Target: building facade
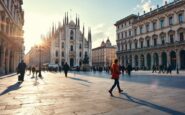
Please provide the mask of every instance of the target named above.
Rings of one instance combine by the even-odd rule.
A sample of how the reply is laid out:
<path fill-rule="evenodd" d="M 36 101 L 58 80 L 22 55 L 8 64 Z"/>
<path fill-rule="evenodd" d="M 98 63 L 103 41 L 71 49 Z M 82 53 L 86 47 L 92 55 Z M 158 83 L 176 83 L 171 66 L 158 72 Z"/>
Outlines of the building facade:
<path fill-rule="evenodd" d="M 85 55 L 88 56 L 89 60 L 89 64 L 91 67 L 92 63 L 92 50 L 91 52 L 92 44 L 91 31 L 89 28 L 88 33 L 88 39 L 85 38 L 85 30 L 83 26 L 83 32 L 80 31 L 80 19 L 76 17 L 76 22 L 75 22 L 72 20 L 69 21 L 68 14 L 67 14 L 64 19 L 63 21 L 63 25 L 59 24 L 59 25 L 54 31 L 52 35 L 50 54 L 51 56 L 50 60 L 50 64 L 54 64 L 63 65 L 66 61 L 71 67 L 76 66 L 81 66 L 85 57 Z"/>
<path fill-rule="evenodd" d="M 44 65 L 48 65 L 50 61 L 50 53 L 51 43 L 51 39 L 48 37 L 43 37 L 42 40 L 42 44 L 33 46 L 30 50 L 24 57 L 24 59 L 28 67 L 33 66 L 39 66 L 40 62 L 42 66 Z"/>
<path fill-rule="evenodd" d="M 113 61 L 116 57 L 116 47 L 112 46 L 112 45 L 109 39 L 108 38 L 106 42 L 102 41 L 101 46 L 93 49 L 92 52 L 92 66 L 97 67 L 106 67 L 111 65 Z"/>
<path fill-rule="evenodd" d="M 161 7 L 157 6 L 157 9 L 154 10 L 150 9 L 150 12 L 142 14 L 141 16 L 137 15 L 131 15 L 118 21 L 115 23 L 117 35 L 117 44 L 118 48 L 117 55 L 121 63 L 125 65 L 130 64 L 134 67 L 144 68 L 151 69 L 153 65 L 156 66 L 162 65 L 166 67 L 170 65 L 175 69 L 177 67 L 181 69 L 185 69 L 185 0 L 175 0 L 169 4 L 165 1 L 165 5 Z"/>
<path fill-rule="evenodd" d="M 0 0 L 0 75 L 2 75 L 10 73 L 15 71 L 17 66 L 19 62 L 23 57 L 24 48 L 23 44 L 24 44 L 23 34 L 24 16 L 24 11 L 22 10 L 23 0 Z"/>

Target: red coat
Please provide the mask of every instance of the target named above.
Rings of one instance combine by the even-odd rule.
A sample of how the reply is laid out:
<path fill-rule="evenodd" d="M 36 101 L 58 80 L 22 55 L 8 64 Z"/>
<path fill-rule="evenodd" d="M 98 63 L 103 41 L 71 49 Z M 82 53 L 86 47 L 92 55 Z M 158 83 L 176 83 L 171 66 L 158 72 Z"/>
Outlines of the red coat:
<path fill-rule="evenodd" d="M 112 78 L 113 79 L 118 79 L 120 74 L 119 66 L 116 64 L 112 64 L 111 70 Z"/>

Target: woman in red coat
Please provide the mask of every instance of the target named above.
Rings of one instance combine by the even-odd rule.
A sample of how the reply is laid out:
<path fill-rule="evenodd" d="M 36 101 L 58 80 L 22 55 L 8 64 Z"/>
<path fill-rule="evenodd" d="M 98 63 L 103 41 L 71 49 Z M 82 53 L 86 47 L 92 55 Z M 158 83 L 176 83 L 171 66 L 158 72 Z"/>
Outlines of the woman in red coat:
<path fill-rule="evenodd" d="M 112 79 L 114 79 L 115 80 L 113 85 L 109 91 L 109 92 L 111 95 L 112 96 L 113 96 L 112 92 L 116 85 L 117 85 L 117 87 L 119 91 L 120 94 L 123 90 L 121 90 L 119 83 L 119 79 L 120 71 L 118 63 L 118 59 L 115 59 L 113 64 L 112 65 L 111 69 L 112 75 Z"/>

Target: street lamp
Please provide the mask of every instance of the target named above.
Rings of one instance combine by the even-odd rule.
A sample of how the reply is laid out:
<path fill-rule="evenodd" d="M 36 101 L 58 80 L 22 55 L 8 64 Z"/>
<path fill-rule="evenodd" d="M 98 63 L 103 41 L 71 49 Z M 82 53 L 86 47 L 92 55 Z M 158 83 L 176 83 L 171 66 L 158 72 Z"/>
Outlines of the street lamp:
<path fill-rule="evenodd" d="M 41 70 L 41 45 L 39 45 L 39 77 L 42 77 Z"/>

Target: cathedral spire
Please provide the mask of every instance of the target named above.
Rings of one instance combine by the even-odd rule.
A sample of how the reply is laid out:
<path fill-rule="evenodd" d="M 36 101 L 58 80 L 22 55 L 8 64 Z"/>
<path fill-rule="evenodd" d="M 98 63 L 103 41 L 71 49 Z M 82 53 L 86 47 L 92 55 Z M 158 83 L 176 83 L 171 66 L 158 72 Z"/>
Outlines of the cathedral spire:
<path fill-rule="evenodd" d="M 84 23 L 83 25 L 83 38 L 85 34 L 85 32 Z"/>
<path fill-rule="evenodd" d="M 68 15 L 68 11 L 67 13 L 67 25 L 69 21 Z"/>
<path fill-rule="evenodd" d="M 88 31 L 88 41 L 91 42 L 92 41 L 91 38 L 91 28 L 89 28 Z"/>
<path fill-rule="evenodd" d="M 66 20 L 67 22 L 66 17 L 66 13 L 65 11 L 65 16 L 64 21 L 66 25 Z"/>
<path fill-rule="evenodd" d="M 76 16 L 76 26 L 78 26 L 77 21 L 78 21 L 77 17 L 77 13 Z"/>
<path fill-rule="evenodd" d="M 80 20 L 78 16 L 78 25 L 80 28 Z"/>

